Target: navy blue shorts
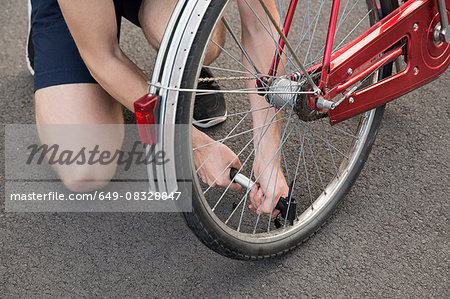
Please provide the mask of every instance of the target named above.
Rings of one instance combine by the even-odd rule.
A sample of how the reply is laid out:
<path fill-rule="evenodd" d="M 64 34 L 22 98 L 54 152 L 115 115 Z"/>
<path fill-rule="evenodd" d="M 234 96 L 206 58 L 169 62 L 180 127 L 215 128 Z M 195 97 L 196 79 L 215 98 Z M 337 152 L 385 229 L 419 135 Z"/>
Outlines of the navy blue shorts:
<path fill-rule="evenodd" d="M 58 4 L 57 0 L 31 0 L 32 7 L 31 26 L 31 44 L 32 51 L 29 52 L 30 59 L 35 72 L 34 77 L 34 90 L 57 85 L 76 83 L 97 83 L 90 74 L 79 53 L 75 43 L 66 24 Z M 119 34 L 120 30 L 120 23 L 122 16 L 139 27 L 138 13 L 142 0 L 114 0 Z"/>

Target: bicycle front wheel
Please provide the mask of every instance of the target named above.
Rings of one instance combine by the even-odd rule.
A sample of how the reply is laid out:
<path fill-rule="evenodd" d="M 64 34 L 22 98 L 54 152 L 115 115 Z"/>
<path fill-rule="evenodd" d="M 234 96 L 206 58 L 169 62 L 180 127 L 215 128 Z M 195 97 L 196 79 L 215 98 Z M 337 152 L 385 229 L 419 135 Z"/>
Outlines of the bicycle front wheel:
<path fill-rule="evenodd" d="M 185 44 L 169 44 L 169 48 L 177 47 L 179 53 L 186 53 L 184 57 L 177 57 L 171 69 L 171 73 L 182 72 L 177 88 L 194 90 L 203 79 L 199 77 L 201 68 L 208 68 L 213 74 L 225 96 L 228 113 L 227 122 L 203 131 L 215 140 L 207 144 L 190 148 L 176 149 L 179 158 L 191 161 L 189 172 L 193 174 L 193 212 L 184 214 L 188 225 L 208 247 L 226 256 L 243 259 L 257 259 L 275 256 L 288 251 L 296 246 L 316 232 L 336 208 L 357 178 L 368 156 L 383 114 L 384 106 L 334 126 L 328 124 L 326 112 L 311 112 L 306 105 L 307 96 L 300 92 L 296 94 L 276 93 L 293 84 L 301 91 L 310 91 L 307 81 L 300 76 L 299 60 L 308 70 L 321 63 L 330 13 L 331 1 L 302 1 L 298 3 L 288 36 L 295 53 L 289 52 L 280 45 L 280 38 L 274 26 L 284 27 L 289 1 L 265 1 L 270 11 L 264 11 L 258 1 L 243 0 L 238 2 L 217 0 L 208 2 L 205 12 L 197 26 L 195 20 L 185 22 L 180 34 L 193 35 L 193 42 Z M 242 164 L 241 172 L 257 181 L 263 177 L 270 182 L 286 181 L 292 188 L 290 200 L 295 199 L 296 219 L 291 223 L 283 219 L 278 223 L 271 218 L 249 210 L 249 195 L 247 190 L 233 191 L 228 188 L 211 187 L 199 178 L 198 173 L 206 163 L 214 163 L 218 153 L 217 148 L 223 143 L 237 154 Z M 357 36 L 393 9 L 391 1 L 368 1 L 368 8 L 358 0 L 349 0 L 341 4 L 333 51 L 337 50 Z M 192 124 L 193 106 L 197 92 L 179 91 L 176 107 L 176 123 Z M 277 135 L 276 149 L 259 148 L 265 134 L 274 134 L 274 127 Z M 199 166 L 194 163 L 194 153 L 206 147 L 212 147 L 211 153 Z M 384 69 L 362 80 L 360 86 L 373 82 L 390 73 L 390 65 Z M 260 77 L 268 74 L 270 82 L 265 94 L 260 96 L 256 84 Z M 275 72 L 268 73 L 276 48 L 280 49 L 280 60 Z M 184 144 L 191 144 L 192 132 L 176 134 L 176 138 L 185 138 Z M 216 29 L 223 26 L 227 36 L 226 43 L 216 37 L 220 35 Z M 264 163 L 257 161 L 258 153 L 270 152 Z M 209 61 L 209 51 L 222 53 L 213 62 Z M 318 72 L 310 74 L 314 80 L 318 80 Z M 238 11 L 248 19 L 241 22 Z M 256 116 L 265 121 L 261 124 L 255 121 Z M 241 24 L 249 24 L 254 27 L 241 28 Z M 270 17 L 276 20 L 276 24 L 271 23 Z"/>

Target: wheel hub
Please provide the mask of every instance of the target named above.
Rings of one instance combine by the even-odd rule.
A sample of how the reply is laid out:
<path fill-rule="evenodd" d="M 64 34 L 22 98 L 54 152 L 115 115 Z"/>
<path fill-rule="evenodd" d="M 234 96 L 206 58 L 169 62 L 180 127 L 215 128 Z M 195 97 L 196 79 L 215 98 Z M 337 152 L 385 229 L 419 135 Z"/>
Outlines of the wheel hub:
<path fill-rule="evenodd" d="M 289 109 L 294 108 L 295 111 L 299 97 L 299 95 L 297 92 L 301 91 L 307 80 L 297 81 L 291 80 L 287 77 L 282 77 L 280 78 L 275 78 L 271 83 L 268 89 L 271 93 L 266 94 L 266 100 L 276 108 L 278 109 L 287 108 Z"/>
<path fill-rule="evenodd" d="M 271 91 L 265 95 L 266 101 L 278 109 L 293 109 L 302 121 L 311 121 L 322 118 L 327 117 L 327 111 L 320 111 L 310 108 L 308 104 L 309 100 L 309 94 L 298 94 L 298 92 L 305 91 L 310 91 L 312 87 L 305 78 L 301 78 L 299 81 L 290 79 L 299 77 L 294 75 L 292 76 L 287 76 L 276 78 L 269 82 L 266 91 Z M 312 76 L 314 81 L 318 81 L 320 74 L 316 74 Z"/>

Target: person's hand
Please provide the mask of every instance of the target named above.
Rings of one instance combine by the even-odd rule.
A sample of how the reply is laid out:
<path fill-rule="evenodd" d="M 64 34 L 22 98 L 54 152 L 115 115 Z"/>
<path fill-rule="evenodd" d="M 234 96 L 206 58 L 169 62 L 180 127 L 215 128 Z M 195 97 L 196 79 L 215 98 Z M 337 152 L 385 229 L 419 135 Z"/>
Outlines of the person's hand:
<path fill-rule="evenodd" d="M 256 183 L 249 194 L 251 203 L 248 207 L 256 213 L 260 212 L 274 218 L 278 215 L 280 211 L 276 209 L 274 209 L 281 197 L 287 197 L 289 192 L 289 188 L 282 170 L 280 166 L 280 152 L 277 151 L 280 145 L 280 139 L 275 126 L 271 126 L 260 142 L 255 141 L 256 151 L 256 157 L 254 163 L 254 174 L 259 186 Z M 255 138 L 257 141 L 259 138 Z"/>
<path fill-rule="evenodd" d="M 274 218 L 281 212 L 275 208 L 281 196 L 282 197 L 287 197 L 289 188 L 286 183 L 283 173 L 280 170 L 277 176 L 275 168 L 270 178 L 270 171 L 266 171 L 272 166 L 269 166 L 263 174 L 258 178 L 259 185 L 255 184 L 249 194 L 249 196 L 251 203 L 249 207 L 251 210 L 258 214 L 260 213 L 265 214 Z M 258 177 L 259 175 L 257 171 L 255 171 L 255 176 Z M 275 183 L 275 189 L 273 188 Z"/>
<path fill-rule="evenodd" d="M 193 127 L 193 145 L 195 149 L 194 152 L 194 162 L 198 172 L 197 172 L 202 181 L 212 187 L 216 186 L 226 187 L 231 183 L 230 176 L 230 171 L 231 167 L 238 169 L 241 169 L 241 164 L 235 153 L 232 150 L 222 143 L 216 142 L 204 133 Z M 233 183 L 229 186 L 231 190 L 235 191 L 239 190 L 241 187 L 238 183 Z M 203 146 L 207 144 L 211 145 Z"/>

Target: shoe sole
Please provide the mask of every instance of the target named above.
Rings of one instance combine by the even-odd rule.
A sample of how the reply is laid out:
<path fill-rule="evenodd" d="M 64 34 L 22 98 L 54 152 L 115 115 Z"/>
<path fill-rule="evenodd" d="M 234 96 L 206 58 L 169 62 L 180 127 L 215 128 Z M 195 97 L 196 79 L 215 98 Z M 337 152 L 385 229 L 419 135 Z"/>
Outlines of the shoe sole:
<path fill-rule="evenodd" d="M 214 126 L 223 122 L 227 119 L 227 111 L 226 111 L 224 116 L 218 117 L 216 117 L 207 122 L 197 122 L 194 118 L 193 121 L 193 125 L 197 126 L 195 127 L 205 128 L 209 128 Z"/>
<path fill-rule="evenodd" d="M 28 0 L 28 32 L 26 48 L 26 60 L 27 66 L 32 76 L 33 75 L 34 77 L 34 70 L 31 65 L 31 63 L 29 59 L 28 46 L 29 38 L 31 30 L 31 15 L 32 11 L 31 0 Z"/>

